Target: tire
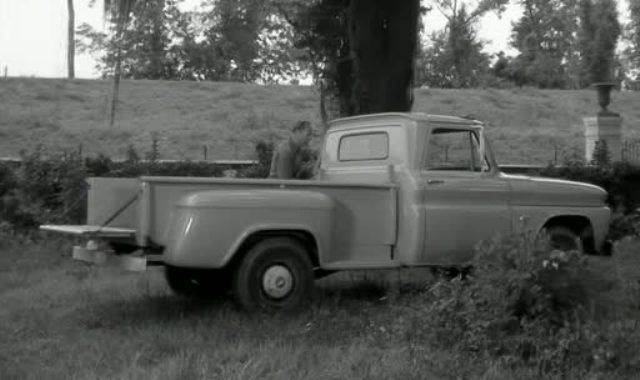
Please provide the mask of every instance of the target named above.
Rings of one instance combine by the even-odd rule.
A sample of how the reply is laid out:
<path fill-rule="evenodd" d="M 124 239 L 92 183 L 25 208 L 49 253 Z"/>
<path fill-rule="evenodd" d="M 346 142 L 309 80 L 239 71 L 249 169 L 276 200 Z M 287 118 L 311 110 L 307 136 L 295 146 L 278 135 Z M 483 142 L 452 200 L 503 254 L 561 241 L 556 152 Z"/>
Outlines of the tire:
<path fill-rule="evenodd" d="M 584 252 L 580 236 L 568 227 L 558 225 L 545 228 L 545 232 L 549 240 L 550 248 L 565 251 L 572 251 L 576 250 L 580 252 Z"/>
<path fill-rule="evenodd" d="M 230 279 L 227 271 L 220 269 L 213 269 L 209 270 L 201 269 L 194 269 L 166 266 L 165 269 L 165 276 L 167 283 L 173 292 L 179 295 L 187 297 L 208 298 L 222 295 L 226 293 L 230 290 Z"/>
<path fill-rule="evenodd" d="M 314 284 L 313 269 L 307 250 L 296 240 L 289 238 L 269 238 L 259 242 L 248 251 L 237 267 L 234 277 L 232 286 L 235 299 L 242 308 L 250 312 L 261 311 L 269 313 L 297 310 L 306 305 L 311 299 Z"/>

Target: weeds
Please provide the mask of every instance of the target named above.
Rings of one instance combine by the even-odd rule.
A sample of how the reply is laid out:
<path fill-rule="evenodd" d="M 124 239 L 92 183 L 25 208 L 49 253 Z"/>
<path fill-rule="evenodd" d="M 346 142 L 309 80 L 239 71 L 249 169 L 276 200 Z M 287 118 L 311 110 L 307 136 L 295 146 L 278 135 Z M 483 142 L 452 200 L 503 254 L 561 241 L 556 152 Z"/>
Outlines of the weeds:
<path fill-rule="evenodd" d="M 522 366 L 533 369 L 541 375 L 565 376 L 576 371 L 595 372 L 638 371 L 640 363 L 638 352 L 640 336 L 628 315 L 632 304 L 612 301 L 632 298 L 638 295 L 637 291 L 625 285 L 626 279 L 616 274 L 617 262 L 590 260 L 576 252 L 551 251 L 533 247 L 526 238 L 507 237 L 481 245 L 475 258 L 473 275 L 466 280 L 439 281 L 428 291 L 432 302 L 423 309 L 431 327 L 425 336 L 443 347 L 452 347 L 476 358 L 494 361 L 508 368 Z M 636 273 L 640 273 L 640 267 L 636 267 Z"/>
<path fill-rule="evenodd" d="M 575 254 L 529 250 L 519 236 L 492 241 L 480 246 L 477 268 L 467 280 L 432 279 L 422 271 L 347 273 L 327 277 L 318 284 L 320 295 L 308 311 L 296 315 L 252 316 L 240 312 L 224 297 L 207 302 L 187 300 L 171 295 L 158 271 L 151 270 L 145 274 L 125 274 L 112 269 L 91 267 L 68 259 L 65 255 L 72 241 L 16 242 L 0 252 L 0 316 L 3 341 L 0 346 L 0 371 L 9 378 L 123 378 L 201 379 L 216 378 L 287 378 L 306 379 L 329 378 L 417 379 L 432 378 L 530 379 L 549 378 L 633 378 L 638 368 L 638 324 L 640 309 L 638 282 L 640 271 L 639 241 L 628 237 L 616 245 L 616 254 L 604 261 L 584 260 Z M 588 297 L 564 302 L 566 285 L 577 284 Z M 391 297 L 390 283 L 399 282 L 400 290 Z M 585 277 L 593 282 L 576 281 Z"/>

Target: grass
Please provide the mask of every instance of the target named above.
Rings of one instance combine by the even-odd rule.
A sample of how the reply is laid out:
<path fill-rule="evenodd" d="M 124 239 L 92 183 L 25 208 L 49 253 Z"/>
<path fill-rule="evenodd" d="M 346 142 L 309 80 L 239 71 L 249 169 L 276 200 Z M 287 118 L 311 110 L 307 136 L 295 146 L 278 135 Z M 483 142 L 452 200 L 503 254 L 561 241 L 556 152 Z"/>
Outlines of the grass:
<path fill-rule="evenodd" d="M 161 158 L 176 159 L 201 159 L 204 144 L 208 147 L 210 159 L 251 159 L 255 139 L 278 139 L 294 121 L 306 118 L 318 123 L 318 93 L 308 86 L 262 86 L 234 83 L 147 81 L 126 81 L 122 82 L 119 109 L 115 127 L 108 127 L 109 98 L 111 89 L 110 81 L 11 78 L 0 81 L 0 156 L 17 156 L 21 149 L 32 149 L 40 144 L 53 150 L 82 148 L 85 154 L 104 153 L 113 157 L 123 157 L 129 145 L 133 144 L 140 152 L 148 151 L 154 134 L 159 139 Z M 584 149 L 582 117 L 595 114 L 595 94 L 592 90 L 576 91 L 542 90 L 524 88 L 502 90 L 492 89 L 452 90 L 416 89 L 414 111 L 438 114 L 469 115 L 489 123 L 488 132 L 500 163 L 541 164 L 576 153 L 581 155 Z M 640 138 L 640 94 L 636 92 L 615 92 L 611 108 L 621 113 L 625 119 L 626 136 L 631 139 Z"/>
<path fill-rule="evenodd" d="M 434 279 L 423 270 L 339 274 L 320 281 L 317 297 L 310 309 L 298 314 L 274 316 L 248 315 L 239 311 L 229 300 L 191 301 L 172 295 L 167 288 L 159 270 L 151 270 L 142 274 L 127 274 L 112 268 L 93 267 L 74 262 L 68 257 L 69 243 L 49 240 L 37 244 L 4 239 L 0 254 L 0 371 L 3 379 L 337 379 L 535 379 L 539 377 L 533 369 L 503 367 L 492 361 L 480 360 L 455 350 L 446 350 L 414 337 L 423 335 L 424 307 L 429 301 L 426 290 Z M 640 241 L 630 241 L 625 248 L 637 251 L 640 247 Z"/>

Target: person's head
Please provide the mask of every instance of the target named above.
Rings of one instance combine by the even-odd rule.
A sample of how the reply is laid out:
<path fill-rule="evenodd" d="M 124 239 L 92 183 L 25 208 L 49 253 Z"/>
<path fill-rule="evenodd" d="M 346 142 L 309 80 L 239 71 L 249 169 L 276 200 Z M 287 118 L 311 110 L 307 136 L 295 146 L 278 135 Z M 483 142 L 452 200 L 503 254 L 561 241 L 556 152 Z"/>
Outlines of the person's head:
<path fill-rule="evenodd" d="M 292 127 L 291 139 L 295 144 L 299 145 L 303 145 L 309 142 L 312 136 L 312 130 L 311 125 L 309 121 L 300 121 L 295 124 L 293 128 Z"/>

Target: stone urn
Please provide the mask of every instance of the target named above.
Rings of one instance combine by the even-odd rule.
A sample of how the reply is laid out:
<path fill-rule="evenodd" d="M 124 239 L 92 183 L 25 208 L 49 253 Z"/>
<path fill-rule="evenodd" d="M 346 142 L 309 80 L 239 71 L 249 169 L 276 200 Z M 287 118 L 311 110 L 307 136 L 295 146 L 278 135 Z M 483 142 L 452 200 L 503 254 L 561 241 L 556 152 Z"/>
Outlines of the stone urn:
<path fill-rule="evenodd" d="M 620 116 L 616 113 L 608 110 L 607 108 L 611 101 L 611 91 L 617 86 L 617 82 L 608 81 L 606 82 L 597 82 L 592 84 L 592 87 L 596 89 L 597 92 L 598 102 L 601 108 L 599 112 L 598 111 L 598 116 Z"/>
<path fill-rule="evenodd" d="M 597 91 L 598 101 L 600 109 L 596 117 L 585 117 L 583 120 L 585 127 L 585 157 L 587 162 L 591 162 L 594 158 L 593 154 L 596 147 L 599 142 L 605 142 L 609 154 L 614 161 L 620 159 L 623 133 L 622 127 L 623 121 L 622 117 L 618 114 L 609 110 L 608 107 L 611 101 L 611 91 L 617 86 L 617 82 L 599 82 L 591 85 Z"/>

